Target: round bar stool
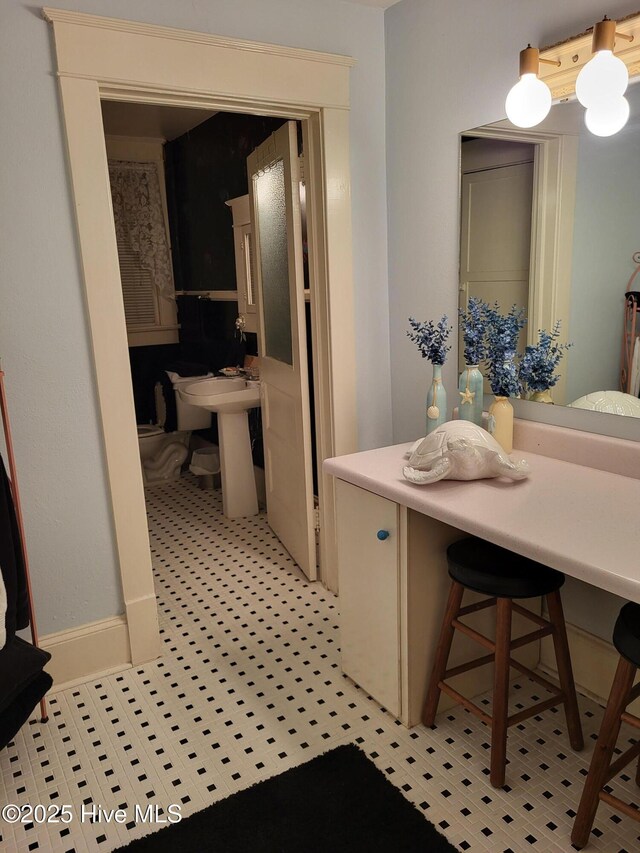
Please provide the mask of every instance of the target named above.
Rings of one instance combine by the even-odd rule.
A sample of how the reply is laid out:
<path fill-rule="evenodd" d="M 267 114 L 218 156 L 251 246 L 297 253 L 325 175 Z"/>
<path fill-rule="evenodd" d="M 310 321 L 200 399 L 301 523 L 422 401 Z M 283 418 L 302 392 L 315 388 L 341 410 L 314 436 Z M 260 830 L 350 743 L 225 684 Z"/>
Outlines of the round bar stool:
<path fill-rule="evenodd" d="M 628 603 L 622 607 L 614 628 L 613 642 L 620 655 L 619 661 L 575 820 L 571 839 L 574 846 L 580 849 L 587 844 L 599 803 L 603 801 L 615 809 L 640 822 L 640 810 L 614 796 L 603 788 L 640 754 L 640 740 L 626 750 L 616 761 L 611 762 L 622 722 L 629 724 L 635 728 L 640 728 L 640 718 L 626 712 L 626 707 L 640 695 L 640 683 L 633 687 L 636 669 L 640 666 L 640 604 Z M 636 784 L 640 785 L 640 759 L 636 768 Z"/>
<path fill-rule="evenodd" d="M 491 727 L 491 755 L 490 782 L 495 787 L 503 787 L 505 780 L 507 731 L 509 727 L 552 707 L 564 703 L 571 747 L 578 752 L 584 746 L 559 589 L 564 582 L 564 575 L 546 566 L 475 537 L 470 537 L 454 543 L 447 548 L 448 570 L 452 581 L 428 689 L 423 718 L 425 726 L 433 726 L 441 692 L 445 693 Z M 488 663 L 494 663 L 493 714 L 489 715 L 448 683 L 447 679 Z M 511 651 L 552 634 L 561 689 L 511 657 Z M 508 695 L 510 666 L 524 674 L 552 693 L 551 697 L 513 715 L 508 715 Z M 455 630 L 465 634 L 489 650 L 489 654 L 449 669 L 447 665 Z M 496 606 L 496 629 L 495 642 L 462 622 L 462 617 L 492 606 Z M 533 622 L 539 628 L 516 639 L 510 639 L 513 610 Z M 526 599 L 541 596 L 546 596 L 549 621 L 515 603 L 514 599 Z M 460 607 L 465 589 L 485 594 L 490 597 L 466 607 Z"/>

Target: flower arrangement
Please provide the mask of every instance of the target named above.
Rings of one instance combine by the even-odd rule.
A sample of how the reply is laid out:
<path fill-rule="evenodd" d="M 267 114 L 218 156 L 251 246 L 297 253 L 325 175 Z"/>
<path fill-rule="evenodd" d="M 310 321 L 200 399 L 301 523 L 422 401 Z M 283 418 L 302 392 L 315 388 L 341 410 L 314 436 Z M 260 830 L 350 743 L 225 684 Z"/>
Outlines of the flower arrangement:
<path fill-rule="evenodd" d="M 538 344 L 527 346 L 520 365 L 519 376 L 522 385 L 534 393 L 544 391 L 555 386 L 561 376 L 555 371 L 563 355 L 573 344 L 569 343 L 558 343 L 560 332 L 561 322 L 557 320 L 551 332 L 544 330 L 538 330 Z"/>
<path fill-rule="evenodd" d="M 493 306 L 485 305 L 483 312 L 486 328 L 488 377 L 494 395 L 504 397 L 517 397 L 521 392 L 521 384 L 515 360 L 519 333 L 526 324 L 525 311 L 513 305 L 507 315 L 501 315 L 497 301 Z"/>
<path fill-rule="evenodd" d="M 420 322 L 409 316 L 411 328 L 407 335 L 417 346 L 423 358 L 427 358 L 433 365 L 444 365 L 448 351 L 452 348 L 446 342 L 453 329 L 448 323 L 448 318 L 445 314 L 436 324 L 432 321 Z"/>
<path fill-rule="evenodd" d="M 475 296 L 468 299 L 467 311 L 459 310 L 459 317 L 464 343 L 464 357 L 466 365 L 479 365 L 487 356 L 486 334 L 486 322 L 487 316 L 486 312 L 489 307 L 485 302 Z"/>

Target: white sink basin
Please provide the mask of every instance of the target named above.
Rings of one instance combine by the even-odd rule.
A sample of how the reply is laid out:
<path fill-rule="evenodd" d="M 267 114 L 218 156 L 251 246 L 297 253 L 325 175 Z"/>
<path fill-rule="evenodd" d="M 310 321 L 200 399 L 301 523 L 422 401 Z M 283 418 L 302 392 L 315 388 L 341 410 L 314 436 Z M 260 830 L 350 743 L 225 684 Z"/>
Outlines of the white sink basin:
<path fill-rule="evenodd" d="M 228 378 L 224 377 L 200 380 L 179 389 L 180 396 L 185 403 L 201 407 L 216 413 L 239 413 L 260 406 L 260 392 L 259 383 L 248 381 L 243 378 Z"/>
<path fill-rule="evenodd" d="M 200 380 L 177 389 L 181 399 L 186 403 L 217 413 L 222 486 L 223 510 L 226 517 L 233 518 L 250 516 L 259 513 L 248 423 L 248 409 L 260 407 L 260 386 L 258 382 L 237 378 L 220 377 Z"/>

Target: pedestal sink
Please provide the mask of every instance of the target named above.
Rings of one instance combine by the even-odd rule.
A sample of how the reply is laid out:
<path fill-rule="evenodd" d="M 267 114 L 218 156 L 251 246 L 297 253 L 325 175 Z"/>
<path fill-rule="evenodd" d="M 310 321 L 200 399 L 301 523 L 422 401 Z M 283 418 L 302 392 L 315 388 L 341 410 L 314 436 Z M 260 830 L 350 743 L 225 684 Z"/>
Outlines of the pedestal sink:
<path fill-rule="evenodd" d="M 186 403 L 204 408 L 217 414 L 222 485 L 223 511 L 226 517 L 235 518 L 255 515 L 259 513 L 248 423 L 248 410 L 260 406 L 260 384 L 240 378 L 224 378 L 201 379 L 178 389 L 181 399 Z"/>

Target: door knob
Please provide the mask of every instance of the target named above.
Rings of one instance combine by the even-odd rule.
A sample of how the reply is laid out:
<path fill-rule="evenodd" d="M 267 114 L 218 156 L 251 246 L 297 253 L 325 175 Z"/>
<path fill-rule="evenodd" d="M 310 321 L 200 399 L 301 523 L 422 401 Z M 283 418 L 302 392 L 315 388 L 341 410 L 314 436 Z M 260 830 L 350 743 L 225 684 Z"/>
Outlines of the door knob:
<path fill-rule="evenodd" d="M 390 535 L 389 531 L 381 529 L 377 532 L 377 536 L 378 540 L 383 541 L 387 539 Z"/>

